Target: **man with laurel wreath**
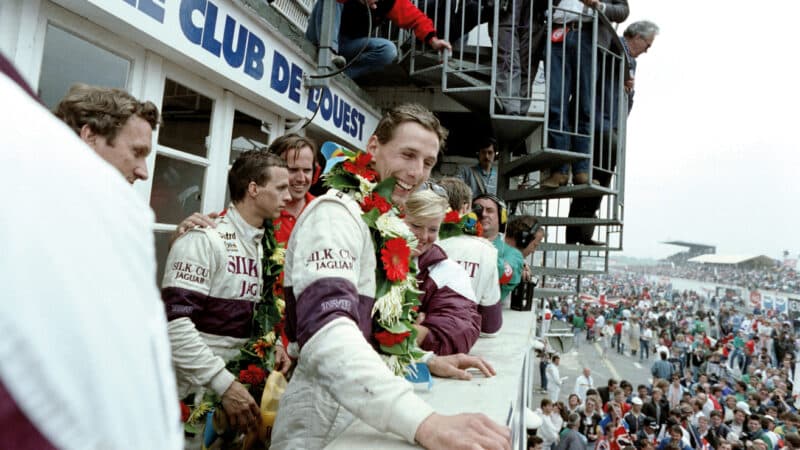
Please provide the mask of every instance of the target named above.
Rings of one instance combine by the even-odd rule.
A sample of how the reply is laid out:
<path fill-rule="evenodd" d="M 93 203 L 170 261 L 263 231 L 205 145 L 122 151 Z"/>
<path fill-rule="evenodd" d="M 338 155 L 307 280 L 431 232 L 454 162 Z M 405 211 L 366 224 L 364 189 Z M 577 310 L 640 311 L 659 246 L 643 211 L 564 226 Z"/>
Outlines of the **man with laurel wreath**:
<path fill-rule="evenodd" d="M 322 448 L 331 443 L 357 417 L 380 432 L 389 432 L 428 448 L 510 448 L 510 431 L 481 414 L 440 415 L 414 393 L 412 386 L 388 366 L 399 359 L 379 355 L 370 343 L 381 333 L 404 337 L 386 330 L 373 334 L 373 305 L 377 322 L 392 312 L 391 302 L 376 305 L 376 294 L 380 288 L 376 267 L 386 268 L 389 261 L 381 257 L 389 255 L 395 263 L 402 263 L 401 252 L 392 253 L 395 246 L 381 243 L 380 252 L 376 252 L 373 228 L 405 238 L 412 234 L 402 222 L 391 214 L 391 208 L 369 191 L 357 187 L 341 190 L 329 172 L 327 182 L 332 188 L 327 194 L 316 198 L 302 213 L 290 239 L 285 262 L 286 322 L 290 356 L 298 358 L 295 372 L 281 400 L 270 446 L 273 450 Z M 389 196 L 395 205 L 401 205 L 429 176 L 447 133 L 430 111 L 418 105 L 400 105 L 385 113 L 367 144 L 368 155 L 355 156 L 340 163 L 350 172 L 364 175 L 362 184 L 371 189 L 370 179 L 396 181 Z M 433 375 L 469 379 L 466 367 L 476 367 L 489 377 L 494 370 L 480 358 L 459 354 L 442 357 L 428 355 L 428 365 Z M 376 223 L 368 224 L 361 214 L 371 206 L 382 212 Z M 393 268 L 384 271 L 379 280 L 384 283 L 396 275 Z M 410 258 L 406 248 L 405 269 Z M 400 341 L 385 344 L 403 345 Z M 372 157 L 375 165 L 367 166 Z"/>

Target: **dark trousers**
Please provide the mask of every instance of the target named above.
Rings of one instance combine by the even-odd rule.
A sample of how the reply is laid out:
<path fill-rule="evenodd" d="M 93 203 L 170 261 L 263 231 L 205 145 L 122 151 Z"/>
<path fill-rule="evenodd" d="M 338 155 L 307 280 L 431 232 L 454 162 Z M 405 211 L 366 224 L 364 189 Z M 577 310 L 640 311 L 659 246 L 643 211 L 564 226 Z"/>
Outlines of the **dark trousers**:
<path fill-rule="evenodd" d="M 539 364 L 540 376 L 541 382 L 541 386 L 544 391 L 545 389 L 546 391 L 547 387 L 546 368 L 548 364 L 548 361 L 542 360 L 541 360 Z"/>
<path fill-rule="evenodd" d="M 616 156 L 617 138 L 616 133 L 598 131 L 595 136 L 594 151 L 595 166 L 592 177 L 605 187 L 610 186 L 613 169 L 616 165 Z M 573 218 L 595 218 L 603 196 L 575 198 L 571 202 L 568 217 Z M 595 229 L 595 225 L 575 225 L 566 227 L 566 239 L 567 243 L 584 242 L 592 239 Z M 610 168 L 610 170 L 602 169 L 598 170 L 598 167 Z"/>

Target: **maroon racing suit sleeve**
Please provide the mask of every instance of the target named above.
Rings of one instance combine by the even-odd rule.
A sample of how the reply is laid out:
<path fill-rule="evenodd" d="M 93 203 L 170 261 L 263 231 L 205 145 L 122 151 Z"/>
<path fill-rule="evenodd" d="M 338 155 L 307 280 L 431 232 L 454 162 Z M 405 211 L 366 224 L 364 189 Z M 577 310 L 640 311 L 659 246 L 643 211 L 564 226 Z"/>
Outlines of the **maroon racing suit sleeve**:
<path fill-rule="evenodd" d="M 489 306 L 479 305 L 478 310 L 481 317 L 481 333 L 493 334 L 496 333 L 501 329 L 503 321 L 502 320 L 502 302 L 498 302 Z"/>
<path fill-rule="evenodd" d="M 422 349 L 434 352 L 439 355 L 447 355 L 457 353 L 467 353 L 480 335 L 481 320 L 471 283 L 467 274 L 459 264 L 449 259 L 439 246 L 435 245 L 418 258 L 420 270 L 418 277 L 420 289 L 423 293 L 420 299 L 421 303 L 420 311 L 425 312 L 425 320 L 420 324 L 428 328 L 428 333 L 421 344 Z"/>
<path fill-rule="evenodd" d="M 432 297 L 425 313 L 425 319 L 422 323 L 429 331 L 420 346 L 425 350 L 432 351 L 438 355 L 449 355 L 459 353 L 467 353 L 478 339 L 480 332 L 480 319 L 475 302 L 466 298 L 448 287 L 437 289 Z"/>

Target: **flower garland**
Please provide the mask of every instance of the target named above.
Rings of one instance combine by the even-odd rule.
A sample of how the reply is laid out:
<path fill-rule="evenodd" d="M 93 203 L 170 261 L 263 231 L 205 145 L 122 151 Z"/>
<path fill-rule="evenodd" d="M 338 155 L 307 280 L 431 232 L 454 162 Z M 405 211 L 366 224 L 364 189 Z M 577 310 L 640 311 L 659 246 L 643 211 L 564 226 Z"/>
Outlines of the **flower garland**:
<path fill-rule="evenodd" d="M 410 369 L 411 364 L 420 359 L 424 353 L 416 343 L 417 332 L 413 325 L 420 305 L 416 279 L 417 269 L 411 258 L 411 249 L 416 247 L 418 241 L 400 218 L 398 209 L 391 203 L 391 194 L 397 181 L 393 178 L 376 183 L 378 175 L 372 167 L 372 155 L 338 147 L 335 154 L 339 161 L 328 170 L 324 179 L 325 186 L 350 194 L 359 204 L 363 213 L 362 218 L 370 229 L 376 253 L 376 284 L 375 303 L 372 311 L 374 338 L 379 345 L 382 357 L 390 369 L 397 375 L 405 375 Z"/>
<path fill-rule="evenodd" d="M 439 239 L 444 239 L 465 234 L 475 236 L 482 237 L 483 231 L 482 227 L 475 212 L 470 212 L 460 217 L 457 211 L 450 210 L 446 215 L 439 231 Z"/>

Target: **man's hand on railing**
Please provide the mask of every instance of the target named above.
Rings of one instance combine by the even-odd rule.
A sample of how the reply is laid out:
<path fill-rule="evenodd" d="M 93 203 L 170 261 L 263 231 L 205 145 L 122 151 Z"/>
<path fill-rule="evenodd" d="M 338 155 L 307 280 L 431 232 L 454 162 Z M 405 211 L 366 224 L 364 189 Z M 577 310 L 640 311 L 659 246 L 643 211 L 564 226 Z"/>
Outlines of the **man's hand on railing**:
<path fill-rule="evenodd" d="M 633 91 L 634 87 L 634 78 L 630 78 L 625 80 L 625 85 L 624 87 L 626 92 L 629 93 Z"/>
<path fill-rule="evenodd" d="M 445 49 L 452 52 L 452 46 L 448 41 L 441 39 L 437 37 L 432 37 L 429 42 L 430 47 L 437 51 L 441 51 Z"/>
<path fill-rule="evenodd" d="M 417 429 L 415 440 L 427 449 L 452 449 L 511 450 L 511 432 L 509 428 L 498 424 L 483 414 L 461 414 L 453 416 L 445 416 L 434 413 L 426 418 Z"/>
<path fill-rule="evenodd" d="M 595 9 L 599 9 L 602 7 L 600 6 L 602 2 L 598 0 L 581 0 L 585 5 Z"/>
<path fill-rule="evenodd" d="M 429 361 L 428 365 L 430 372 L 434 375 L 445 378 L 455 378 L 463 380 L 470 380 L 473 376 L 465 369 L 472 368 L 478 368 L 487 378 L 496 375 L 496 372 L 490 364 L 480 357 L 460 353 L 458 354 L 443 356 L 436 356 Z"/>

